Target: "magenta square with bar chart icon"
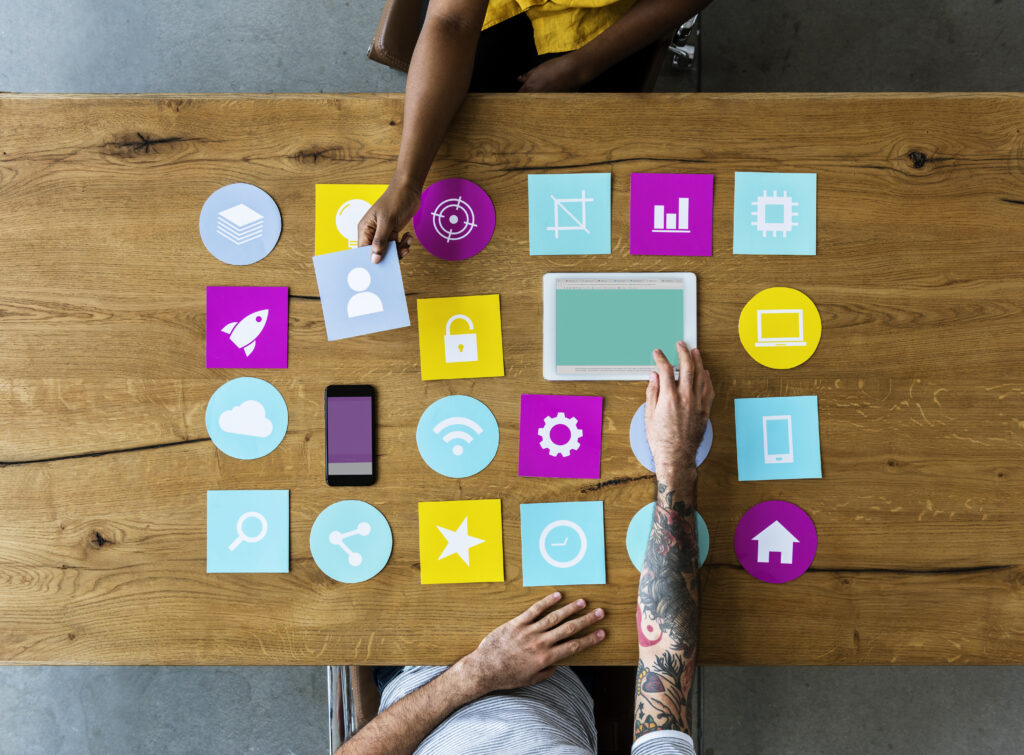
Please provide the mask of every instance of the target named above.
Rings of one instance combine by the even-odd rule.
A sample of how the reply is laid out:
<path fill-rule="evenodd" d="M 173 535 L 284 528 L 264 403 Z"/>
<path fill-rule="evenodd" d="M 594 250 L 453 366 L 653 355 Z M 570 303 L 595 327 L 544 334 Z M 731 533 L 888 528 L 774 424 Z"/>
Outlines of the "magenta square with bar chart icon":
<path fill-rule="evenodd" d="M 288 287 L 244 287 L 208 286 L 206 313 L 206 367 L 212 368 L 287 368 L 288 306 Z"/>
<path fill-rule="evenodd" d="M 636 255 L 667 255 L 712 256 L 712 215 L 714 175 L 708 174 L 632 173 L 631 177 L 630 198 L 630 253 Z"/>
<path fill-rule="evenodd" d="M 588 479 L 600 479 L 603 397 L 593 396 L 522 394 L 519 442 L 519 476 Z"/>

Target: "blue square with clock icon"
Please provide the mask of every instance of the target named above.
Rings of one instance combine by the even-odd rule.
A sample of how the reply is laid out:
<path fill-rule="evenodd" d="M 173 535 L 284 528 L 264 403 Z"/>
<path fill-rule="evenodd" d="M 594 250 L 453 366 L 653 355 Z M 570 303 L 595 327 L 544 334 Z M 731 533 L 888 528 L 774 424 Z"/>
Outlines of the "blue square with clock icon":
<path fill-rule="evenodd" d="M 603 501 L 585 501 L 580 502 L 529 503 L 520 505 L 522 546 L 523 586 L 546 586 L 600 584 L 606 583 L 605 566 Z"/>

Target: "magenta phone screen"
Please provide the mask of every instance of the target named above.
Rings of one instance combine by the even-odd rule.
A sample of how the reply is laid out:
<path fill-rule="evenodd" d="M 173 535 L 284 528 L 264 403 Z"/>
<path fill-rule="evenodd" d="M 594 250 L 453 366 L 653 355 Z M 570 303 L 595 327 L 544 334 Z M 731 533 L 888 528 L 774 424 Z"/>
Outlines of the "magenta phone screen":
<path fill-rule="evenodd" d="M 372 447 L 372 396 L 333 396 L 327 398 L 327 475 L 373 475 Z"/>

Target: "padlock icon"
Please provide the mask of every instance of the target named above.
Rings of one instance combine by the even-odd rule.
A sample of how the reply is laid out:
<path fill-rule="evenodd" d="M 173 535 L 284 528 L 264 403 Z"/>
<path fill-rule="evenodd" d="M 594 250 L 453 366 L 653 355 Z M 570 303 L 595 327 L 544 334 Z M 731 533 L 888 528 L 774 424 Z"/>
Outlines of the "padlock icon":
<path fill-rule="evenodd" d="M 453 322 L 458 319 L 465 320 L 469 327 L 470 331 L 474 330 L 473 322 L 467 315 L 457 314 L 449 318 L 446 324 L 444 337 L 445 363 L 468 362 L 478 361 L 477 338 L 476 333 L 472 332 L 464 334 L 452 334 L 451 329 Z"/>

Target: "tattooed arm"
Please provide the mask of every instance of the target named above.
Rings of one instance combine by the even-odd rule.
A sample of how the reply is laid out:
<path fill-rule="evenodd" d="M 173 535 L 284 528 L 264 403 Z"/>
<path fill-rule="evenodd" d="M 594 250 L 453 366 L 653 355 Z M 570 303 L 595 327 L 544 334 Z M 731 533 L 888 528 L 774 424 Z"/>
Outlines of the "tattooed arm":
<path fill-rule="evenodd" d="M 638 589 L 637 614 L 639 657 L 636 682 L 634 740 L 654 730 L 673 730 L 692 735 L 691 689 L 696 665 L 698 615 L 697 543 L 695 521 L 696 487 L 696 450 L 704 432 L 714 393 L 698 350 L 689 351 L 682 342 L 677 344 L 681 377 L 676 382 L 671 364 L 659 349 L 655 353 L 657 371 L 652 373 L 647 390 L 645 423 L 655 463 L 657 482 L 657 502 Z"/>

